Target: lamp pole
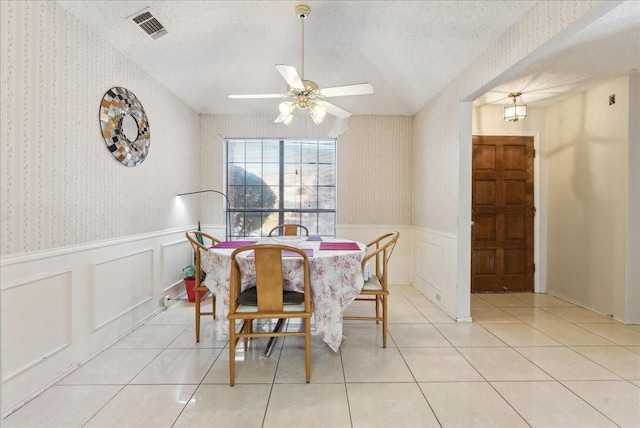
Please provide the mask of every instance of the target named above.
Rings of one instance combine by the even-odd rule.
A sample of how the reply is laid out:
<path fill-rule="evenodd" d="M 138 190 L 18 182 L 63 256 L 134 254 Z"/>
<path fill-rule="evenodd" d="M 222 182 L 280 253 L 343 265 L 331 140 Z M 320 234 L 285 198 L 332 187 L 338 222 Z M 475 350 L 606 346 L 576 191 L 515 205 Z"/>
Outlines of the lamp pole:
<path fill-rule="evenodd" d="M 225 235 L 225 240 L 229 240 L 231 235 L 230 230 L 231 226 L 230 215 L 230 202 L 226 194 L 220 191 L 215 190 L 211 189 L 206 189 L 208 190 L 204 190 L 189 192 L 181 193 L 176 196 L 183 196 L 195 194 L 206 193 L 210 192 L 212 193 L 216 193 L 224 197 L 226 204 L 226 210 L 225 231 L 226 237 Z"/>

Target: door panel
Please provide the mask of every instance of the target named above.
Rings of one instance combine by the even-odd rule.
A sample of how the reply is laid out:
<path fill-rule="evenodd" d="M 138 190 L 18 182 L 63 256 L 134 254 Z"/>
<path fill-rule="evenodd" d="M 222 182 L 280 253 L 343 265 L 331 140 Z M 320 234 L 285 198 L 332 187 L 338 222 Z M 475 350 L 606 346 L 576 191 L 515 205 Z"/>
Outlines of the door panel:
<path fill-rule="evenodd" d="M 472 234 L 472 292 L 488 292 L 533 291 L 533 159 L 533 137 L 492 136 L 473 136 L 472 218 L 474 224 Z"/>

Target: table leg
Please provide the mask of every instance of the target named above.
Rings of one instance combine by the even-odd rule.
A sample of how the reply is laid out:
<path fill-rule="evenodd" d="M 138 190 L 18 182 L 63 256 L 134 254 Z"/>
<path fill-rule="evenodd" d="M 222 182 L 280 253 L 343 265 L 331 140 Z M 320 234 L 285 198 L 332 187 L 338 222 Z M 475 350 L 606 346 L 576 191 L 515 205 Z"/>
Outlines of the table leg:
<path fill-rule="evenodd" d="M 272 350 L 275 345 L 277 341 L 278 337 L 270 337 L 269 341 L 265 349 L 262 354 L 262 356 L 269 357 L 271 354 Z M 275 327 L 274 332 L 279 332 L 282 330 L 284 323 L 285 319 L 278 319 L 278 320 Z"/>

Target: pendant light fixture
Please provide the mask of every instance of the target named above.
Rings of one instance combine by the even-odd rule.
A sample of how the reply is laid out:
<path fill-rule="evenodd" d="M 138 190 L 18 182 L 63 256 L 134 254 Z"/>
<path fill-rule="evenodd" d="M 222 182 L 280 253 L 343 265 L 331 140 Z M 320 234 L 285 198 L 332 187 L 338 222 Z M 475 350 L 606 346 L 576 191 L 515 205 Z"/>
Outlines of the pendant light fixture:
<path fill-rule="evenodd" d="M 513 103 L 509 106 L 504 108 L 504 121 L 508 121 L 515 122 L 525 119 L 527 114 L 527 108 L 526 104 L 517 104 L 517 98 L 523 94 L 520 92 L 509 93 L 509 97 L 512 98 Z"/>

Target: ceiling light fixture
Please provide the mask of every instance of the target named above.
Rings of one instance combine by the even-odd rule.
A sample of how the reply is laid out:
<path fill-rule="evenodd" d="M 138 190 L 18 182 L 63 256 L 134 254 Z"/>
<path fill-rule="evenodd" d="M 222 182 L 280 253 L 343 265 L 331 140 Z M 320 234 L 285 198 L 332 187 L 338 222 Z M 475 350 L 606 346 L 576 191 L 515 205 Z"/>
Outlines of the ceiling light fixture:
<path fill-rule="evenodd" d="M 292 122 L 298 109 L 303 110 L 308 109 L 310 116 L 317 125 L 321 124 L 325 119 L 328 113 L 340 119 L 345 119 L 351 116 L 351 113 L 325 100 L 324 98 L 373 94 L 373 87 L 367 83 L 354 84 L 320 89 L 316 83 L 305 79 L 304 58 L 304 20 L 310 15 L 310 8 L 303 4 L 296 6 L 295 11 L 301 22 L 301 72 L 300 76 L 294 67 L 282 64 L 277 64 L 276 68 L 288 84 L 287 93 L 263 94 L 229 95 L 233 99 L 264 99 L 273 98 L 278 99 L 287 98 L 291 99 L 279 103 L 279 114 L 274 123 L 281 123 L 288 125 Z"/>
<path fill-rule="evenodd" d="M 520 92 L 509 93 L 508 97 L 512 98 L 513 104 L 509 106 L 504 108 L 504 121 L 508 121 L 515 122 L 525 119 L 527 114 L 527 108 L 526 104 L 517 104 L 517 98 L 523 94 Z"/>

